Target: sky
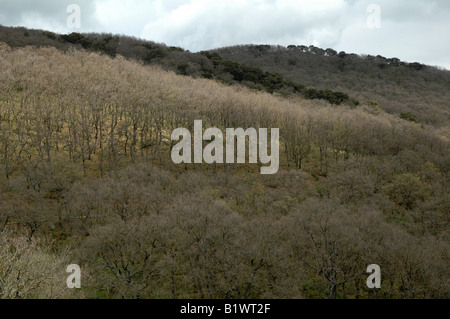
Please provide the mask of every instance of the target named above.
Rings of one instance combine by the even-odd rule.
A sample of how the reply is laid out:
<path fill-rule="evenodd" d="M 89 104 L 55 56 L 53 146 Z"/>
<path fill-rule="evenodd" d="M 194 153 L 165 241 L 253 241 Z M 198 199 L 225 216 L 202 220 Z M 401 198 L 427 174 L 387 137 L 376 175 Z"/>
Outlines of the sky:
<path fill-rule="evenodd" d="M 59 33 L 82 32 L 103 32 L 128 35 L 184 48 L 193 52 L 240 44 L 314 45 L 325 49 L 329 48 L 350 53 L 380 55 L 387 57 L 396 57 L 408 62 L 418 62 L 450 69 L 450 0 L 0 0 L 0 24 L 6 26 L 23 26 L 36 29 L 43 29 Z M 78 5 L 75 9 L 68 6 L 72 4 Z"/>

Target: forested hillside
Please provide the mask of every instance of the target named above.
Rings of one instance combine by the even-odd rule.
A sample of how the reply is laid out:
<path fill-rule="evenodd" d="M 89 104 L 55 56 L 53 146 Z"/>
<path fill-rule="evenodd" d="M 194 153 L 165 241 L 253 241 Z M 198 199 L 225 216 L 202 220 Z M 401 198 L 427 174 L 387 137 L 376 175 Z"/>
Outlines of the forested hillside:
<path fill-rule="evenodd" d="M 60 50 L 65 51 L 72 49 L 83 49 L 91 52 L 95 52 L 113 57 L 120 55 L 128 59 L 141 62 L 147 65 L 158 65 L 164 69 L 173 71 L 179 74 L 199 78 L 215 79 L 221 82 L 231 85 L 243 85 L 253 89 L 286 96 L 301 96 L 306 99 L 323 99 L 333 104 L 340 104 L 344 103 L 354 105 L 360 103 L 343 92 L 335 92 L 329 88 L 318 90 L 286 79 L 276 72 L 265 72 L 261 68 L 248 66 L 231 61 L 225 60 L 216 54 L 209 54 L 208 52 L 192 53 L 177 47 L 167 47 L 166 45 L 138 39 L 132 37 L 107 34 L 86 34 L 74 33 L 63 35 L 41 30 L 30 30 L 18 27 L 17 28 L 0 26 L 0 42 L 4 42 L 14 48 L 30 45 L 40 47 L 54 47 Z"/>
<path fill-rule="evenodd" d="M 225 59 L 258 67 L 265 71 L 277 72 L 289 79 L 317 89 L 323 89 L 330 88 L 348 93 L 363 104 L 368 104 L 376 106 L 392 114 L 397 114 L 407 120 L 443 127 L 448 127 L 450 118 L 450 71 L 440 68 L 421 64 L 416 62 L 410 63 L 401 61 L 396 57 L 388 58 L 381 56 L 359 55 L 327 49 L 326 50 L 312 46 L 292 45 L 287 47 L 263 45 L 247 45 L 213 50 Z"/>
<path fill-rule="evenodd" d="M 380 298 L 449 297 L 448 267 L 449 242 L 448 233 L 449 191 L 448 187 L 449 145 L 431 129 L 369 107 L 334 106 L 319 100 L 288 99 L 239 87 L 230 87 L 211 80 L 190 78 L 124 59 L 75 50 L 63 53 L 53 48 L 32 48 L 12 49 L 3 43 L 0 49 L 0 190 L 0 296 L 4 298 L 50 297 L 149 298 L 362 298 L 375 297 L 365 286 L 367 264 L 378 263 L 383 270 L 383 288 L 377 293 Z M 192 128 L 194 119 L 202 119 L 206 125 L 220 127 L 280 127 L 282 154 L 280 172 L 273 176 L 262 176 L 254 165 L 174 165 L 170 159 L 170 132 L 177 127 Z M 65 289 L 65 267 L 76 261 L 83 269 L 83 288 L 75 293 Z"/>
<path fill-rule="evenodd" d="M 298 96 L 304 99 L 322 99 L 334 105 L 369 106 L 396 115 L 405 120 L 440 127 L 442 136 L 448 137 L 450 133 L 448 129 L 450 118 L 450 71 L 414 62 L 410 63 L 401 61 L 397 58 L 388 58 L 380 56 L 359 55 L 311 46 L 293 45 L 287 47 L 264 45 L 246 45 L 193 53 L 180 48 L 126 36 L 93 33 L 87 34 L 74 33 L 63 35 L 41 30 L 34 30 L 0 26 L 0 40 L 14 48 L 30 45 L 40 47 L 50 46 L 65 51 L 72 49 L 81 49 L 114 57 L 117 55 L 149 65 L 156 65 L 179 74 L 199 78 L 215 79 L 229 85 L 241 85 L 253 89 L 287 97 Z"/>
<path fill-rule="evenodd" d="M 249 46 L 196 54 L 131 38 L 106 35 L 60 35 L 18 28 L 1 28 L 0 57 L 0 298 L 450 298 L 449 266 L 450 240 L 448 235 L 450 206 L 449 177 L 450 159 L 448 135 L 448 72 L 427 66 L 386 62 L 386 67 L 378 66 L 368 57 L 322 55 L 303 52 L 301 48 L 272 48 L 255 55 Z M 204 127 L 280 128 L 280 171 L 274 175 L 261 175 L 259 164 L 173 164 L 171 132 L 180 126 L 193 130 L 194 120 L 202 120 Z M 82 266 L 82 289 L 73 291 L 66 288 L 66 266 L 74 263 Z M 383 287 L 376 291 L 366 288 L 367 265 L 381 265 Z M 331 70 L 340 61 L 346 62 L 342 70 Z M 290 64 L 286 56 L 299 60 Z"/>

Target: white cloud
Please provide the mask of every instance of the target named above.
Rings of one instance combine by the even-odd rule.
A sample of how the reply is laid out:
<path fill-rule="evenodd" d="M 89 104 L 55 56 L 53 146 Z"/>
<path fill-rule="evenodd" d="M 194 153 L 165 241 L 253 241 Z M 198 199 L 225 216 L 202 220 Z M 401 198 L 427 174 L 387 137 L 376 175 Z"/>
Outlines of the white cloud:
<path fill-rule="evenodd" d="M 143 0 L 97 0 L 96 2 L 95 17 L 102 29 L 106 30 L 111 33 L 127 34 L 132 35 L 139 35 L 147 24 L 151 21 L 157 20 L 160 17 L 177 8 L 185 2 L 184 0 L 155 0 L 151 1 Z"/>
<path fill-rule="evenodd" d="M 142 37 L 184 47 L 194 51 L 229 45 L 248 43 L 268 43 L 285 45 L 295 43 L 303 43 L 311 40 L 321 43 L 331 41 L 323 36 L 330 33 L 332 41 L 336 39 L 335 24 L 345 12 L 347 5 L 344 0 L 322 0 L 313 2 L 302 0 L 294 1 L 282 0 L 274 1 L 250 0 L 246 1 L 236 0 L 192 0 L 187 3 L 147 24 L 142 33 Z"/>

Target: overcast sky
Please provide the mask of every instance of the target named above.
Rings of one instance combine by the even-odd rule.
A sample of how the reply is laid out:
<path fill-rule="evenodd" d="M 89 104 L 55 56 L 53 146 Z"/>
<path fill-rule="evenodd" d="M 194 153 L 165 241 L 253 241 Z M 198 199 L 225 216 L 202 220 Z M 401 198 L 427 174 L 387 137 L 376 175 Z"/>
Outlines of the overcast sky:
<path fill-rule="evenodd" d="M 323 48 L 330 48 L 351 53 L 381 55 L 388 57 L 397 57 L 405 61 L 418 62 L 450 68 L 450 0 L 0 0 L 0 24 L 7 26 L 20 26 L 49 30 L 60 33 L 77 32 L 104 32 L 130 35 L 185 48 L 193 52 L 238 44 L 278 44 L 286 46 L 292 44 L 314 45 Z M 68 4 L 77 4 L 81 10 L 81 29 L 68 28 L 67 21 L 73 12 L 67 12 Z"/>

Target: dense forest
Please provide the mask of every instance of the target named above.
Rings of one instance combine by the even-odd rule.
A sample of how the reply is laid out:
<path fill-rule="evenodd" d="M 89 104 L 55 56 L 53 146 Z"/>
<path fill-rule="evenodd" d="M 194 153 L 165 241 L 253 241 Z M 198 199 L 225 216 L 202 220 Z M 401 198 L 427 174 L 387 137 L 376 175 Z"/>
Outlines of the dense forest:
<path fill-rule="evenodd" d="M 220 54 L 222 58 L 258 67 L 267 72 L 277 72 L 291 81 L 296 81 L 320 90 L 331 88 L 345 92 L 362 103 L 375 105 L 387 112 L 398 115 L 407 120 L 448 128 L 450 117 L 450 71 L 438 67 L 425 65 L 416 62 L 410 63 L 401 61 L 397 58 L 386 58 L 382 56 L 359 55 L 336 51 L 332 49 L 323 49 L 312 46 L 292 45 L 287 47 L 263 45 L 245 45 L 214 50 L 214 52 Z"/>
<path fill-rule="evenodd" d="M 166 70 L 170 70 L 179 74 L 199 78 L 215 79 L 227 84 L 240 84 L 258 90 L 285 95 L 299 95 L 307 99 L 324 99 L 333 104 L 360 104 L 357 100 L 351 98 L 343 92 L 335 92 L 329 89 L 317 89 L 285 79 L 278 72 L 267 72 L 258 67 L 250 66 L 223 59 L 216 53 L 203 52 L 199 53 L 192 53 L 177 47 L 167 47 L 166 45 L 138 39 L 132 37 L 107 34 L 87 34 L 73 33 L 66 35 L 59 35 L 52 32 L 0 26 L 0 42 L 6 43 L 12 47 L 23 47 L 28 45 L 39 46 L 52 46 L 64 51 L 75 48 L 82 49 L 107 55 L 113 57 L 120 55 L 128 59 L 161 66 Z"/>
<path fill-rule="evenodd" d="M 391 73 L 400 70 L 402 81 L 395 90 L 411 94 L 410 101 L 400 92 L 396 100 L 382 94 L 387 88 L 370 85 L 365 91 L 345 82 L 351 74 L 344 66 L 340 86 L 321 69 L 292 75 L 288 68 L 260 65 L 258 57 L 245 61 L 248 47 L 195 53 L 129 38 L 103 35 L 61 35 L 17 28 L 2 28 L 0 38 L 0 100 L 0 298 L 449 298 L 449 171 L 450 162 L 448 126 L 448 72 L 427 66 L 407 65 L 376 67 L 389 84 Z M 178 127 L 190 128 L 201 118 L 205 127 L 280 128 L 280 172 L 271 176 L 261 175 L 257 164 L 175 164 L 170 160 L 171 132 Z M 82 289 L 69 291 L 66 286 L 66 266 L 75 262 L 82 268 Z M 382 272 L 382 289 L 367 289 L 367 265 L 379 264 Z M 362 83 L 371 79 L 372 64 L 365 57 L 353 66 Z M 264 78 L 277 75 L 283 87 L 264 86 Z M 281 48 L 266 54 L 266 59 L 279 52 L 281 65 L 290 50 Z M 110 54 L 105 54 L 109 47 L 91 48 L 110 41 L 120 41 Z M 240 71 L 251 70 L 262 78 L 235 77 Z M 145 60 L 142 55 L 155 51 L 165 52 Z M 428 116 L 420 102 L 423 96 L 428 102 Z M 307 95 L 315 89 L 326 98 Z M 136 52 L 134 58 L 130 52 L 134 40 Z M 419 86 L 417 73 L 424 78 Z M 366 64 L 366 72 L 356 70 Z"/>
<path fill-rule="evenodd" d="M 266 45 L 246 45 L 231 47 L 196 53 L 192 53 L 181 48 L 139 39 L 133 37 L 108 34 L 86 34 L 74 33 L 62 35 L 40 30 L 31 30 L 20 27 L 4 27 L 0 25 L 0 40 L 14 48 L 30 45 L 39 47 L 50 46 L 63 51 L 76 48 L 107 55 L 113 57 L 117 55 L 146 64 L 159 65 L 165 70 L 192 77 L 214 79 L 229 85 L 239 85 L 285 97 L 297 95 L 305 99 L 322 99 L 332 104 L 344 104 L 352 106 L 366 105 L 397 116 L 405 120 L 438 127 L 445 132 L 441 134 L 447 137 L 450 117 L 450 71 L 438 67 L 425 65 L 417 62 L 409 63 L 394 57 L 388 58 L 381 56 L 360 55 L 315 47 L 316 46 L 291 45 L 287 47 Z"/>

